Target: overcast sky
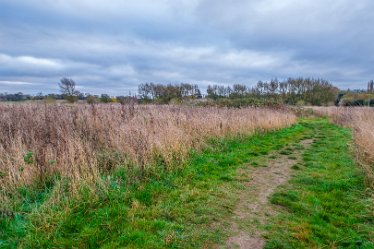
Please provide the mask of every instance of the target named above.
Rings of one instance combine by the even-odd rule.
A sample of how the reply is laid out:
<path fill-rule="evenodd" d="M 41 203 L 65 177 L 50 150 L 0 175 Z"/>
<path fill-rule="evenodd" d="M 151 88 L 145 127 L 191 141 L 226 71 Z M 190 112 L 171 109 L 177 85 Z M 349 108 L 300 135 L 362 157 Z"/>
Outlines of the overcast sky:
<path fill-rule="evenodd" d="M 374 0 L 218 0 L 62 0 L 0 0 L 0 92 L 49 93 L 58 91 L 57 83 L 61 77 L 71 77 L 77 82 L 80 91 L 93 93 L 126 94 L 130 91 L 135 92 L 139 83 L 147 82 L 168 83 L 190 82 L 199 84 L 202 88 L 211 83 L 225 84 L 238 83 L 253 85 L 259 80 L 279 79 L 301 76 L 327 79 L 342 88 L 364 88 L 369 80 L 374 78 Z"/>

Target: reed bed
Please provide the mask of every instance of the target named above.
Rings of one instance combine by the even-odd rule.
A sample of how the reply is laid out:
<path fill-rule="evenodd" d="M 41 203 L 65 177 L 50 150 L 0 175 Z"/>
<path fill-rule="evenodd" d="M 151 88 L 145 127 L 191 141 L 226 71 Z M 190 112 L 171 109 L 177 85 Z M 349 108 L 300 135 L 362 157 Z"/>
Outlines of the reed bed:
<path fill-rule="evenodd" d="M 337 124 L 352 128 L 354 134 L 354 138 L 356 146 L 356 152 L 357 158 L 364 168 L 367 174 L 367 177 L 370 185 L 374 190 L 374 108 L 368 107 L 313 107 L 314 111 L 321 115 L 327 116 L 331 118 L 333 122 Z"/>
<path fill-rule="evenodd" d="M 93 105 L 79 104 L 75 105 L 30 103 L 20 104 L 10 104 L 2 103 L 0 107 L 0 188 L 4 190 L 17 186 L 31 183 L 36 180 L 43 180 L 50 176 L 55 175 L 68 178 L 73 183 L 79 183 L 82 179 L 93 180 L 104 173 L 109 172 L 120 165 L 139 168 L 140 172 L 152 168 L 155 163 L 162 164 L 167 171 L 182 164 L 191 149 L 201 149 L 208 138 L 235 135 L 248 135 L 258 131 L 265 131 L 279 129 L 290 125 L 296 122 L 296 117 L 292 113 L 282 110 L 256 108 L 234 109 L 186 107 L 180 106 L 144 106 L 113 104 L 101 104 Z"/>

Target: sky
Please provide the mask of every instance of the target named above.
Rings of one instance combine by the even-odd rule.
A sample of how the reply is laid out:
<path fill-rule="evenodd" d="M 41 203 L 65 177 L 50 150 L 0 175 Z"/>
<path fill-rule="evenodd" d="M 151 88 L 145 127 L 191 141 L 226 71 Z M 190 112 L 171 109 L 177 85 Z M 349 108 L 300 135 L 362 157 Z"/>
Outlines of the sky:
<path fill-rule="evenodd" d="M 239 83 L 251 86 L 260 80 L 283 79 L 290 77 L 310 77 L 327 79 L 342 89 L 365 88 L 368 81 L 374 78 L 374 1 L 369 0 L 219 0 L 23 0 L 0 0 L 0 92 L 49 93 L 59 93 L 58 82 L 64 76 L 75 80 L 80 91 L 84 93 L 122 95 L 136 93 L 138 84 L 147 82 L 164 83 L 194 83 L 204 88 L 209 84 L 230 84 Z"/>

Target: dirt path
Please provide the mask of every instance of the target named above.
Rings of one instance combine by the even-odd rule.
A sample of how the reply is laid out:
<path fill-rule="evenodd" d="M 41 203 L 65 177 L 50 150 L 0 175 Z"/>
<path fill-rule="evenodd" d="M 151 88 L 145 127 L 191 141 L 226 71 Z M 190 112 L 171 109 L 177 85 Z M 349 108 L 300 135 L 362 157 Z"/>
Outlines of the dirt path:
<path fill-rule="evenodd" d="M 268 199 L 278 186 L 286 183 L 291 178 L 291 167 L 301 160 L 302 151 L 314 141 L 310 139 L 299 142 L 298 150 L 294 148 L 284 155 L 279 153 L 273 154 L 263 159 L 265 160 L 264 167 L 246 167 L 241 169 L 240 176 L 249 179 L 245 183 L 245 189 L 240 196 L 239 202 L 234 213 L 234 220 L 231 227 L 235 234 L 227 240 L 226 244 L 227 248 L 255 249 L 264 247 L 266 241 L 262 236 L 262 227 L 265 225 L 268 218 L 274 216 L 276 212 L 273 205 L 270 204 Z"/>

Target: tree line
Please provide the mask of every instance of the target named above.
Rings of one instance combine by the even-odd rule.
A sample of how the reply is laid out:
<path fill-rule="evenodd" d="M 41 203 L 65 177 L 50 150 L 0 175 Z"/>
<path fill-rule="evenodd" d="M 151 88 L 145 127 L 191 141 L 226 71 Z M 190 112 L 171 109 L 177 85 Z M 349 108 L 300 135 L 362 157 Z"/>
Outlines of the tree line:
<path fill-rule="evenodd" d="M 249 87 L 243 84 L 223 85 L 213 84 L 207 86 L 206 94 L 202 93 L 197 84 L 184 83 L 176 84 L 142 83 L 138 87 L 138 94 L 134 96 L 119 96 L 113 97 L 107 94 L 96 95 L 80 93 L 76 88 L 76 83 L 73 79 L 63 78 L 59 82 L 60 94 L 50 94 L 44 95 L 40 93 L 34 96 L 20 93 L 12 94 L 0 94 L 0 101 L 44 100 L 49 101 L 60 100 L 64 99 L 71 103 L 81 100 L 85 101 L 91 104 L 100 102 L 105 103 L 133 101 L 141 103 L 167 104 L 171 103 L 175 104 L 187 101 L 194 101 L 202 103 L 207 103 L 220 104 L 226 106 L 260 105 L 273 104 L 305 105 L 303 104 L 318 105 L 339 104 L 341 100 L 347 91 L 341 91 L 327 80 L 322 79 L 304 78 L 291 78 L 281 81 L 275 79 L 268 81 L 259 81 L 255 86 Z M 369 80 L 367 90 L 359 90 L 372 95 L 374 88 L 374 82 Z"/>
<path fill-rule="evenodd" d="M 219 101 L 223 99 L 239 99 L 252 98 L 266 100 L 273 102 L 295 105 L 299 103 L 315 105 L 324 105 L 335 102 L 340 90 L 326 80 L 321 79 L 301 78 L 290 78 L 284 81 L 279 81 L 276 79 L 269 81 L 259 81 L 255 87 L 248 87 L 242 84 L 235 84 L 231 86 L 216 85 L 208 85 L 205 97 L 214 101 Z M 180 102 L 186 99 L 198 99 L 203 97 L 197 85 L 189 84 L 170 84 L 166 85 L 149 83 L 139 85 L 138 91 L 140 100 L 146 102 L 153 102 L 166 104 L 173 100 Z"/>
<path fill-rule="evenodd" d="M 170 101 L 179 102 L 186 99 L 201 99 L 202 95 L 198 85 L 194 84 L 185 83 L 177 84 L 167 84 L 165 85 L 161 84 L 149 83 L 145 83 L 138 86 L 138 98 L 143 102 L 149 103 L 154 102 L 158 103 L 165 104 L 169 103 Z"/>
<path fill-rule="evenodd" d="M 111 96 L 108 94 L 103 94 L 97 95 L 86 93 L 80 93 L 74 96 L 70 96 L 63 94 L 47 94 L 39 93 L 35 95 L 27 94 L 20 92 L 17 93 L 0 93 L 0 101 L 10 101 L 14 102 L 23 101 L 40 101 L 53 102 L 59 100 L 65 100 L 71 103 L 74 103 L 78 101 L 85 101 L 89 103 L 111 103 L 120 102 L 124 100 L 130 99 L 134 99 L 136 97 L 123 96 L 125 95 L 117 96 Z"/>
<path fill-rule="evenodd" d="M 29 101 L 38 100 L 42 100 L 48 102 L 53 102 L 57 100 L 65 100 L 70 103 L 74 103 L 78 101 L 85 101 L 90 104 L 95 103 L 111 103 L 120 102 L 133 101 L 135 97 L 131 96 L 117 96 L 113 97 L 108 94 L 104 94 L 96 95 L 88 93 L 82 93 L 76 90 L 76 83 L 73 79 L 67 78 L 62 78 L 59 84 L 60 92 L 62 93 L 56 94 L 55 93 L 49 94 L 44 94 L 41 92 L 35 95 L 27 94 L 20 92 L 14 94 L 10 93 L 0 93 L 0 101 L 24 101 L 31 100 Z"/>

